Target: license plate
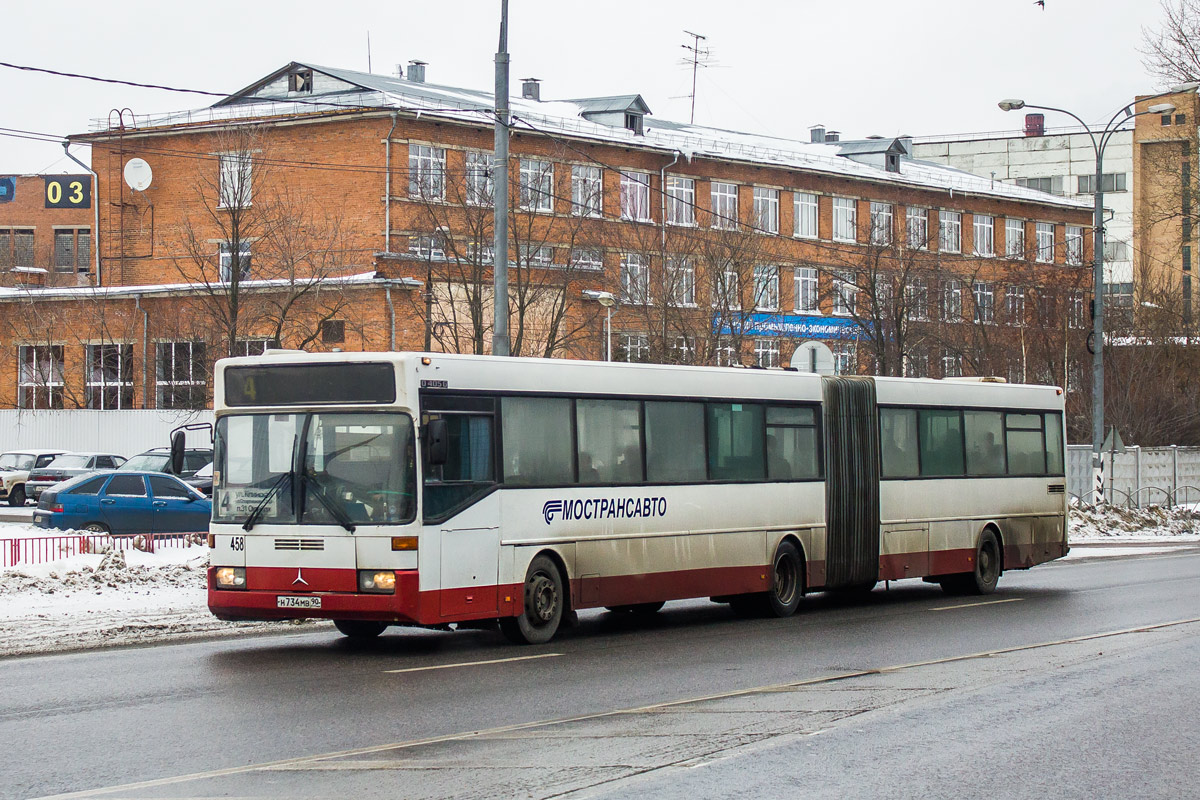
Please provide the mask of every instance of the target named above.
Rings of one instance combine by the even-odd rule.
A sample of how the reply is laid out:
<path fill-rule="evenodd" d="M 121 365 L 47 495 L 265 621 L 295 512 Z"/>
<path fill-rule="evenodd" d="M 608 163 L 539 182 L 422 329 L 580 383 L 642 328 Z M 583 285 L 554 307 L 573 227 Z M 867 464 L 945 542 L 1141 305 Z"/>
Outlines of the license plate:
<path fill-rule="evenodd" d="M 322 597 L 317 597 L 277 596 L 277 608 L 286 608 L 319 609 L 322 607 Z"/>

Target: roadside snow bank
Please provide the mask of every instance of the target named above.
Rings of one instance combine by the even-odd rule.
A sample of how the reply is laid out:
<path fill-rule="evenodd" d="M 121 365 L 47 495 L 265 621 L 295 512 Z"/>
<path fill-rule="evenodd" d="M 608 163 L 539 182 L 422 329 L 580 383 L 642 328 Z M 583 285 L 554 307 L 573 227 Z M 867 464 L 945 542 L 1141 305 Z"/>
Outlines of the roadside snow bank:
<path fill-rule="evenodd" d="M 0 570 L 0 655 L 17 655 L 144 643 L 169 639 L 290 629 L 295 623 L 227 623 L 216 619 L 207 610 L 205 577 L 208 564 L 208 550 L 202 546 L 162 548 L 152 554 L 133 549 L 79 555 L 38 565 L 19 565 Z"/>
<path fill-rule="evenodd" d="M 1107 506 L 1101 511 L 1089 506 L 1079 506 L 1070 508 L 1068 538 L 1071 543 L 1112 542 L 1132 543 L 1139 542 L 1200 542 L 1200 514 L 1189 507 L 1168 508 L 1155 506 L 1139 509 Z"/>

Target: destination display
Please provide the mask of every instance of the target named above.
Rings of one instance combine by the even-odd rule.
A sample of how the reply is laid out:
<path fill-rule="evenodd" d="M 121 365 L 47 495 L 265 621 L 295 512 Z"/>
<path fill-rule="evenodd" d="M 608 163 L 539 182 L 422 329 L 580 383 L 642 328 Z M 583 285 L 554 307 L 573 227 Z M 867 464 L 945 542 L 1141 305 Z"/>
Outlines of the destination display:
<path fill-rule="evenodd" d="M 248 366 L 231 367 L 225 371 L 225 402 L 230 407 L 263 406 L 293 406 L 317 404 L 361 403 L 380 404 L 394 403 L 396 399 L 395 375 L 392 365 L 384 363 L 342 363 L 326 364 Z"/>

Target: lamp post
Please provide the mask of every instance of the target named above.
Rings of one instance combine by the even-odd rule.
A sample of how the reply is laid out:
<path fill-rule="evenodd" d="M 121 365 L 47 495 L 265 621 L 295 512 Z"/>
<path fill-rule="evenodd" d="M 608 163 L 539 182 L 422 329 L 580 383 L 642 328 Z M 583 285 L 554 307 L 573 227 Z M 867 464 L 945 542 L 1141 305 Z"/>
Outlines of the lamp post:
<path fill-rule="evenodd" d="M 1093 311 L 1092 462 L 1094 502 L 1100 504 L 1104 502 L 1103 456 L 1102 451 L 1105 434 L 1104 423 L 1104 388 L 1103 335 L 1104 302 L 1103 159 L 1104 152 L 1111 138 L 1128 119 L 1144 115 L 1173 113 L 1176 107 L 1169 103 L 1156 104 L 1141 112 L 1130 112 L 1138 101 L 1126 105 L 1116 112 L 1104 127 L 1097 132 L 1074 113 L 1060 108 L 1029 104 L 1019 99 L 1005 99 L 998 104 L 1001 110 L 1008 111 L 1026 108 L 1043 110 L 1066 114 L 1081 124 L 1089 136 L 1095 153 L 1093 247 L 1094 251 L 1093 282 Z M 1190 83 L 1171 87 L 1168 91 L 1144 98 L 1140 102 L 1196 89 L 1200 83 Z"/>
<path fill-rule="evenodd" d="M 613 310 L 617 305 L 616 297 L 611 292 L 591 290 L 584 290 L 583 295 L 590 299 L 596 300 L 606 310 L 605 331 L 606 342 L 605 353 L 605 361 L 612 361 L 612 343 L 611 320 Z"/>

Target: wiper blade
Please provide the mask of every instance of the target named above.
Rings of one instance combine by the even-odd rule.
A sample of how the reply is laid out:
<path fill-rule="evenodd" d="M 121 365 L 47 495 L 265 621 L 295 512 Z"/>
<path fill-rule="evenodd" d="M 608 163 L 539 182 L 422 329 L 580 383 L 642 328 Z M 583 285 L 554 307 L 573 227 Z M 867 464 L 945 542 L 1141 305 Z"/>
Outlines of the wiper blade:
<path fill-rule="evenodd" d="M 313 475 L 302 474 L 301 479 L 302 485 L 311 485 L 314 490 L 313 494 L 342 527 L 349 532 L 353 533 L 357 528 L 340 503 L 330 499 L 325 493 L 321 484 Z"/>
<path fill-rule="evenodd" d="M 270 500 L 284 483 L 286 478 L 289 480 L 295 476 L 294 470 L 289 470 L 288 472 L 281 474 L 266 494 L 246 518 L 241 527 L 247 532 L 251 530 L 265 509 L 267 504 Z"/>

